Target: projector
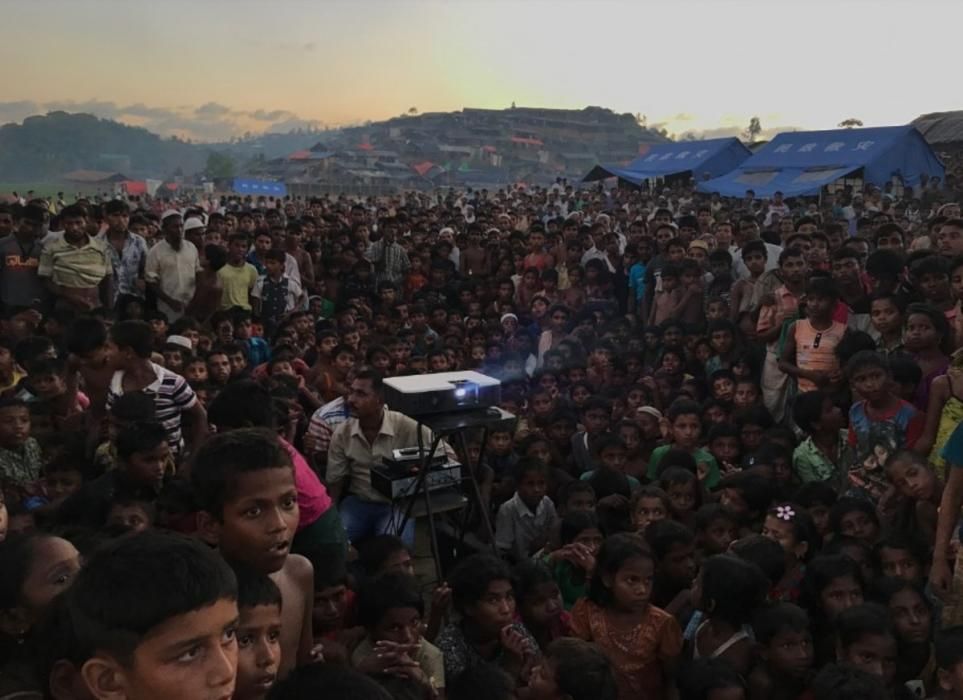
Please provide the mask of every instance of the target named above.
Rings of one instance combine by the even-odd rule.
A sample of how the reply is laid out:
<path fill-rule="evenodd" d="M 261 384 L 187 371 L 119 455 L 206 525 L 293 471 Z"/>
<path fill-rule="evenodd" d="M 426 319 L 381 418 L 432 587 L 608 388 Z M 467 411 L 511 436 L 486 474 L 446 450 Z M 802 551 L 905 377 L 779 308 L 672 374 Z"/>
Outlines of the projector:
<path fill-rule="evenodd" d="M 499 403 L 501 396 L 501 383 L 497 379 L 472 371 L 464 371 L 385 378 L 384 382 L 385 400 L 392 410 L 414 416 L 487 408 Z"/>

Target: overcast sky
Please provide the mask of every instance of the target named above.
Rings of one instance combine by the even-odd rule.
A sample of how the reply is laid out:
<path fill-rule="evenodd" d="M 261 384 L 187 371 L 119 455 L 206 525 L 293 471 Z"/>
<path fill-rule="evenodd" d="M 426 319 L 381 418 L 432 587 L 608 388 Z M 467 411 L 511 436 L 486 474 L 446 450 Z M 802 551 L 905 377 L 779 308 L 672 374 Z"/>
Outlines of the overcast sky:
<path fill-rule="evenodd" d="M 167 134 L 176 133 L 208 141 L 248 131 L 283 130 L 307 124 L 332 126 L 393 117 L 415 106 L 420 112 L 479 107 L 533 106 L 579 108 L 592 104 L 647 115 L 649 124 L 665 125 L 671 133 L 738 131 L 756 114 L 768 132 L 782 127 L 831 128 L 847 116 L 861 118 L 867 126 L 905 123 L 924 112 L 963 108 L 955 78 L 963 2 L 946 0 L 455 0 L 255 0 L 4 0 L 0 59 L 7 68 L 0 83 L 0 122 L 54 109 L 89 111 Z"/>

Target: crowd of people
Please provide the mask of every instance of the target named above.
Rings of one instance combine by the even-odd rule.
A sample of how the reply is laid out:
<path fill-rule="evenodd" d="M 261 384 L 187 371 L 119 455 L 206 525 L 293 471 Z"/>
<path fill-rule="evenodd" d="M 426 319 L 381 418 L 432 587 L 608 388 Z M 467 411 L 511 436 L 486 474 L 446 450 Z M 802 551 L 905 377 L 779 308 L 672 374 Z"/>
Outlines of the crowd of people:
<path fill-rule="evenodd" d="M 963 490 L 963 193 L 932 180 L 913 188 L 844 188 L 816 199 L 702 196 L 681 182 L 657 190 L 571 186 L 439 191 L 377 198 L 91 197 L 68 202 L 25 198 L 0 208 L 0 700 L 235 700 L 314 698 L 465 700 L 741 700 L 963 698 L 963 566 L 954 567 Z M 501 380 L 501 405 L 516 421 L 443 446 L 475 482 L 465 506 L 437 516 L 444 581 L 416 572 L 417 523 L 371 477 L 391 451 L 432 439 L 424 427 L 385 403 L 386 377 L 473 369 Z"/>

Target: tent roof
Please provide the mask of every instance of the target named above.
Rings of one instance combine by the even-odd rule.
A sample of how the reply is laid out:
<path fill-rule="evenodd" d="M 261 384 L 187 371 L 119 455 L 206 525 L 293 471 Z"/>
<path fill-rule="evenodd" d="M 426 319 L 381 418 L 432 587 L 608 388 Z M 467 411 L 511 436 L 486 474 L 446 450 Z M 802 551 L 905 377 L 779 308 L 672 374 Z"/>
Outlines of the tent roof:
<path fill-rule="evenodd" d="M 928 143 L 938 146 L 945 144 L 963 142 L 963 111 L 950 111 L 925 114 L 914 120 L 913 125 L 917 127 Z"/>
<path fill-rule="evenodd" d="M 698 190 L 736 197 L 744 196 L 747 189 L 753 189 L 758 196 L 767 197 L 778 191 L 790 196 L 817 194 L 823 186 L 860 169 L 866 182 L 883 185 L 897 174 L 908 185 L 915 185 L 923 174 L 942 177 L 944 173 L 942 165 L 915 127 L 907 126 L 781 133 L 731 172 L 698 185 Z"/>
<path fill-rule="evenodd" d="M 647 179 L 667 176 L 692 171 L 697 180 L 720 175 L 734 168 L 751 155 L 750 151 L 735 137 L 697 141 L 687 141 L 645 145 L 639 156 L 625 165 L 598 165 L 585 176 L 584 181 L 599 180 L 614 176 L 638 184 Z"/>

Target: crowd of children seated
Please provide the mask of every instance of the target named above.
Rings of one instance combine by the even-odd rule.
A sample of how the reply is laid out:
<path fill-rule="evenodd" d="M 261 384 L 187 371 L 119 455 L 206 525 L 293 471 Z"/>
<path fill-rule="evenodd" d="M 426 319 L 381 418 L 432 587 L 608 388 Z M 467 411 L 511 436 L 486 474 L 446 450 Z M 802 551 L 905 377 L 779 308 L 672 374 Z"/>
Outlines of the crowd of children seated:
<path fill-rule="evenodd" d="M 846 204 L 700 198 L 684 188 L 659 198 L 645 192 L 560 188 L 357 202 L 340 199 L 232 202 L 221 212 L 157 202 L 81 202 L 54 213 L 42 201 L 0 209 L 0 235 L 40 244 L 36 305 L 13 304 L 3 275 L 29 273 L 0 266 L 0 700 L 244 700 L 317 698 L 350 700 L 742 700 L 963 699 L 963 566 L 955 566 L 963 488 L 963 231 L 959 205 L 928 193 L 926 213 L 911 195 L 880 194 L 855 218 Z M 451 447 L 479 489 L 464 487 L 470 506 L 438 516 L 444 580 L 432 580 L 390 517 L 370 536 L 349 542 L 340 510 L 346 490 L 327 481 L 329 446 L 374 441 L 356 417 L 358 379 L 472 369 L 501 380 L 501 408 L 518 417 L 511 429 L 472 432 Z M 72 288 L 95 264 L 106 269 L 92 289 Z"/>

